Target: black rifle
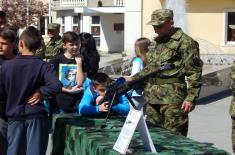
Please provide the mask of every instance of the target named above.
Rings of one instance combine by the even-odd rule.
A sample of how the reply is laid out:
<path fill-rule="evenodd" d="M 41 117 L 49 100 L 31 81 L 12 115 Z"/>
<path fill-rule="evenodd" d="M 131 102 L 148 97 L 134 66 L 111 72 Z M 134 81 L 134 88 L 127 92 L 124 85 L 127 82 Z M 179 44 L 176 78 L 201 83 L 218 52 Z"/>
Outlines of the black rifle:
<path fill-rule="evenodd" d="M 140 88 L 144 81 L 145 83 L 149 78 L 158 77 L 167 77 L 162 74 L 163 70 L 164 71 L 173 69 L 175 66 L 174 64 L 164 64 L 163 66 L 159 67 L 158 67 L 152 72 L 151 72 L 140 78 L 129 82 L 125 82 L 125 80 L 123 77 L 119 78 L 115 81 L 113 81 L 107 86 L 107 90 L 105 95 L 102 101 L 101 101 L 102 103 L 106 101 L 110 102 L 109 103 L 109 107 L 106 118 L 106 122 L 112 107 L 114 103 L 116 97 L 123 94 L 125 95 L 135 110 L 136 109 L 137 109 L 135 105 L 131 99 L 127 92 L 132 89 L 135 88 Z"/>

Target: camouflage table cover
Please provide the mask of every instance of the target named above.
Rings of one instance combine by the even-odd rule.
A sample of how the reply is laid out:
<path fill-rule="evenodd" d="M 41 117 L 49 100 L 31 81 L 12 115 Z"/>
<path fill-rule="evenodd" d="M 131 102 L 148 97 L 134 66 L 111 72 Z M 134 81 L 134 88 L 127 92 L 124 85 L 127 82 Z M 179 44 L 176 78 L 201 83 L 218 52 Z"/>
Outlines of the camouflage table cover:
<path fill-rule="evenodd" d="M 125 118 L 110 118 L 105 125 L 105 119 L 99 118 L 87 118 L 78 116 L 64 115 L 60 116 L 56 115 L 53 118 L 54 123 L 56 120 L 54 132 L 52 137 L 53 141 L 53 146 L 52 155 L 114 155 L 118 155 L 119 153 L 112 149 L 123 125 Z M 211 155 L 209 154 L 218 155 L 227 155 L 228 153 L 222 150 L 212 147 L 210 144 L 200 143 L 182 136 L 172 134 L 168 131 L 160 128 L 154 127 L 149 127 L 151 136 L 153 141 L 155 145 L 158 149 L 159 155 L 172 155 L 170 154 L 179 155 L 199 155 L 204 154 Z M 154 154 L 155 153 L 145 152 L 143 147 L 143 143 L 138 132 L 135 132 L 129 147 L 127 154 L 146 155 Z"/>

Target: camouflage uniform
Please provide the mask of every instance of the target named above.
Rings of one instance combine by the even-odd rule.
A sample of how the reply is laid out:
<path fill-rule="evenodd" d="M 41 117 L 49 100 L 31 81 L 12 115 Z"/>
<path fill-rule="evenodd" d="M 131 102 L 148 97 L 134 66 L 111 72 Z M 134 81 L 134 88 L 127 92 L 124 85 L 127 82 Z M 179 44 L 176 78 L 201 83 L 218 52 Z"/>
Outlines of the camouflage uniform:
<path fill-rule="evenodd" d="M 60 27 L 60 24 L 54 23 L 52 23 L 48 25 L 48 33 L 50 30 L 55 31 L 57 32 L 54 34 L 56 38 L 50 39 L 50 41 L 45 45 L 44 41 L 42 39 L 42 47 L 38 50 L 36 51 L 36 55 L 41 58 L 44 59 L 44 57 L 47 61 L 62 53 L 63 53 L 62 40 L 61 36 L 58 35 Z"/>
<path fill-rule="evenodd" d="M 232 69 L 231 78 L 233 82 L 231 88 L 233 93 L 233 97 L 230 105 L 230 109 L 229 112 L 231 116 L 232 122 L 232 144 L 234 154 L 235 152 L 235 94 L 234 96 L 235 92 L 235 65 L 233 65 Z"/>
<path fill-rule="evenodd" d="M 41 48 L 37 49 L 35 53 L 35 55 L 42 59 L 46 58 L 45 57 L 45 54 L 46 48 L 44 40 L 42 38 L 41 43 Z"/>
<path fill-rule="evenodd" d="M 51 59 L 60 54 L 63 53 L 62 40 L 61 36 L 59 36 L 54 40 L 56 41 L 52 41 L 50 40 L 46 45 L 46 49 L 45 58 L 47 59 Z"/>
<path fill-rule="evenodd" d="M 157 77 L 149 79 L 145 88 L 145 97 L 148 104 L 147 109 L 148 120 L 152 123 L 156 125 L 167 129 L 177 134 L 187 135 L 188 125 L 188 113 L 184 113 L 181 109 L 182 101 L 188 101 L 194 103 L 199 95 L 201 84 L 201 79 L 202 67 L 203 63 L 199 56 L 199 50 L 198 43 L 188 36 L 179 28 L 175 28 L 176 32 L 164 40 L 159 37 L 155 38 L 149 47 L 149 52 L 147 53 L 147 57 L 148 63 L 144 69 L 133 77 L 134 80 L 139 78 L 155 70 L 155 68 L 167 63 L 171 63 L 175 65 L 175 68 L 163 72 L 164 78 Z M 158 17 L 153 12 L 152 16 L 152 20 Z M 161 20 L 156 22 L 162 24 Z M 170 16 L 166 13 L 166 17 Z M 152 21 L 149 23 L 153 25 Z M 187 85 L 186 82 L 186 78 L 187 80 Z"/>

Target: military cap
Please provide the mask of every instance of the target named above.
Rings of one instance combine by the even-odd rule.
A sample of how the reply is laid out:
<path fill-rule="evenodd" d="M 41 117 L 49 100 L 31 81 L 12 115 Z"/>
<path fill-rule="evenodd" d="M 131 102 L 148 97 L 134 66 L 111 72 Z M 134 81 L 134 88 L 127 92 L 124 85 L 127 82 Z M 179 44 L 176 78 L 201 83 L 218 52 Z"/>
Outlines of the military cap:
<path fill-rule="evenodd" d="M 162 24 L 167 21 L 171 19 L 173 19 L 173 11 L 169 9 L 160 9 L 153 11 L 151 17 L 151 21 L 146 24 L 151 25 L 155 25 L 157 26 Z"/>
<path fill-rule="evenodd" d="M 60 24 L 56 23 L 52 23 L 48 25 L 48 29 L 50 29 L 55 30 L 55 29 L 59 30 L 60 28 Z"/>

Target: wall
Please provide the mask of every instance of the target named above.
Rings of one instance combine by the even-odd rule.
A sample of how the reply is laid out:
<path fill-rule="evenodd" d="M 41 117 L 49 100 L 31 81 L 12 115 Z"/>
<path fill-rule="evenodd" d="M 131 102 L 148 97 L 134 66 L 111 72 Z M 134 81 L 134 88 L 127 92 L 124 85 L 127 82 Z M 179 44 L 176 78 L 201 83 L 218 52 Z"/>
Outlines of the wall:
<path fill-rule="evenodd" d="M 147 37 L 151 39 L 157 35 L 155 33 L 152 26 L 150 25 L 145 24 L 148 23 L 151 19 L 151 15 L 153 11 L 157 9 L 161 9 L 162 7 L 162 5 L 160 1 L 158 0 L 142 0 L 143 6 L 142 8 L 143 12 L 143 19 L 141 25 L 142 23 L 142 36 Z"/>
<path fill-rule="evenodd" d="M 202 48 L 201 53 L 230 54 L 235 54 L 235 45 L 225 45 L 224 41 L 225 35 L 225 27 L 224 29 L 225 21 L 225 10 L 230 9 L 235 9 L 235 1 L 233 0 L 186 0 L 187 14 L 186 13 L 187 26 L 187 30 L 189 35 L 198 40 Z M 143 20 L 142 24 L 143 28 L 143 36 L 151 38 L 154 36 L 154 32 L 151 26 L 145 24 L 150 20 L 152 11 L 163 7 L 165 2 L 164 0 L 143 0 Z"/>
<path fill-rule="evenodd" d="M 100 49 L 101 51 L 118 52 L 122 52 L 124 49 L 124 31 L 114 31 L 114 23 L 124 23 L 124 15 L 122 14 L 102 14 L 101 17 L 101 44 Z"/>
<path fill-rule="evenodd" d="M 140 23 L 141 23 L 142 18 L 141 13 L 141 1 L 143 0 L 135 0 L 135 3 L 133 3 L 133 0 L 126 0 L 125 7 L 125 18 L 124 16 L 125 22 L 125 51 L 127 55 L 132 56 L 134 55 L 134 46 L 135 40 L 141 37 L 141 31 L 142 33 L 141 27 L 142 27 Z"/>
<path fill-rule="evenodd" d="M 235 46 L 229 45 L 225 45 L 225 27 L 224 29 L 225 23 L 225 11 L 228 9 L 234 9 L 235 11 L 235 1 L 233 0 L 206 0 L 208 1 L 200 0 L 187 0 L 188 14 L 187 18 L 188 22 L 188 31 L 190 35 L 194 38 L 198 38 L 203 39 L 203 42 L 201 42 L 201 45 L 205 44 L 206 41 L 209 45 L 219 48 L 219 52 L 220 54 L 235 54 Z M 214 52 L 209 49 L 207 51 L 202 49 L 200 53 L 209 53 Z"/>

